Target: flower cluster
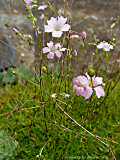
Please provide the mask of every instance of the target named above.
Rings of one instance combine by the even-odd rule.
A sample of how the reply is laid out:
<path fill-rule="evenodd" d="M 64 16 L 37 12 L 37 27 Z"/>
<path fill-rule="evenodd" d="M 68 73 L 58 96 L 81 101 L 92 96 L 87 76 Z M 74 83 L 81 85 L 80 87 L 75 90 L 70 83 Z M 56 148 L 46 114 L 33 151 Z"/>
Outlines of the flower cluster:
<path fill-rule="evenodd" d="M 106 51 L 110 51 L 110 49 L 113 49 L 113 45 L 111 45 L 107 42 L 100 42 L 97 46 L 98 49 L 104 49 Z"/>
<path fill-rule="evenodd" d="M 44 25 L 45 32 L 49 32 L 47 33 L 52 32 L 52 36 L 54 37 L 58 37 L 58 38 L 62 36 L 63 31 L 70 31 L 68 30 L 72 27 L 68 24 L 64 24 L 67 22 L 67 18 L 63 18 L 62 16 L 60 17 L 56 18 L 58 19 L 51 17 L 51 19 L 49 20 L 47 20 L 48 25 Z"/>
<path fill-rule="evenodd" d="M 105 96 L 105 93 L 103 87 L 101 86 L 105 84 L 102 82 L 103 78 L 101 77 L 97 77 L 93 76 L 92 79 L 86 72 L 86 76 L 78 76 L 78 77 L 73 79 L 72 83 L 74 83 L 73 88 L 73 93 L 75 90 L 78 96 L 82 96 L 86 99 L 90 98 L 93 92 L 93 88 L 94 89 L 98 98 L 102 97 L 100 96 Z"/>
<path fill-rule="evenodd" d="M 61 43 L 58 43 L 54 45 L 54 44 L 51 40 L 49 44 L 48 42 L 47 45 L 49 47 L 45 47 L 42 49 L 43 53 L 48 53 L 47 58 L 49 59 L 53 59 L 54 58 L 54 54 L 56 54 L 56 56 L 60 58 L 62 54 L 62 52 L 66 50 L 66 48 L 62 48 L 60 44 Z"/>

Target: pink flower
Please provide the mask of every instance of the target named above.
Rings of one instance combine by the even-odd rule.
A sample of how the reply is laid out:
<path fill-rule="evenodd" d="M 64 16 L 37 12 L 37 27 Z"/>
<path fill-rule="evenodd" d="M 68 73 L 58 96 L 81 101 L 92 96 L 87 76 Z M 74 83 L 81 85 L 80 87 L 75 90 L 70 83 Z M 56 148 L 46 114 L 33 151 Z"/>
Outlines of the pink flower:
<path fill-rule="evenodd" d="M 93 91 L 92 88 L 89 87 L 90 81 L 84 76 L 78 76 L 78 77 L 73 79 L 72 83 L 74 83 L 73 88 L 73 93 L 76 89 L 76 92 L 78 96 L 82 96 L 86 99 L 90 98 L 92 94 Z"/>
<path fill-rule="evenodd" d="M 85 39 L 86 39 L 86 32 L 84 30 L 82 33 L 82 38 Z"/>
<path fill-rule="evenodd" d="M 77 51 L 75 49 L 73 52 L 73 56 L 77 56 Z"/>
<path fill-rule="evenodd" d="M 61 47 L 60 43 L 58 43 L 54 45 L 52 41 L 49 42 L 51 43 L 47 43 L 47 46 L 49 47 L 45 47 L 42 49 L 43 53 L 48 53 L 47 58 L 49 59 L 53 59 L 54 58 L 54 54 L 56 54 L 56 56 L 60 58 L 62 54 L 62 52 L 66 50 L 66 48 L 61 48 Z"/>
<path fill-rule="evenodd" d="M 93 92 L 93 88 L 94 89 L 98 98 L 102 97 L 100 96 L 105 96 L 105 93 L 103 87 L 100 85 L 104 85 L 103 81 L 102 83 L 103 78 L 101 77 L 96 77 L 96 79 L 94 75 L 92 78 L 86 73 L 86 76 L 78 76 L 78 77 L 73 79 L 72 83 L 74 83 L 73 88 L 73 93 L 75 90 L 78 96 L 82 96 L 86 99 L 90 98 Z"/>
<path fill-rule="evenodd" d="M 47 8 L 49 6 L 45 5 L 40 5 L 38 8 L 38 10 L 43 10 Z"/>
<path fill-rule="evenodd" d="M 51 17 L 51 19 L 49 20 L 47 20 L 48 25 L 44 25 L 45 32 L 49 32 L 47 33 L 52 32 L 52 36 L 55 37 L 61 37 L 64 30 L 65 31 L 70 31 L 68 30 L 72 27 L 68 24 L 64 24 L 67 22 L 67 18 L 63 18 L 62 16 L 60 17 L 58 17 L 58 19 Z"/>
<path fill-rule="evenodd" d="M 97 46 L 98 49 L 104 49 L 106 51 L 110 51 L 110 49 L 113 49 L 113 45 L 111 45 L 107 42 L 100 42 Z"/>
<path fill-rule="evenodd" d="M 18 31 L 16 28 L 13 28 L 13 30 L 17 35 Z"/>
<path fill-rule="evenodd" d="M 95 74 L 91 79 L 90 77 L 86 72 L 86 75 L 88 79 L 89 81 L 90 79 L 91 85 L 92 85 L 94 90 L 95 90 L 97 97 L 100 98 L 101 96 L 105 96 L 105 93 L 103 87 L 101 86 L 106 84 L 103 83 L 103 78 L 101 77 L 95 77 Z"/>
<path fill-rule="evenodd" d="M 26 0 L 26 4 L 28 5 L 31 10 L 32 8 L 32 1 L 34 0 Z"/>

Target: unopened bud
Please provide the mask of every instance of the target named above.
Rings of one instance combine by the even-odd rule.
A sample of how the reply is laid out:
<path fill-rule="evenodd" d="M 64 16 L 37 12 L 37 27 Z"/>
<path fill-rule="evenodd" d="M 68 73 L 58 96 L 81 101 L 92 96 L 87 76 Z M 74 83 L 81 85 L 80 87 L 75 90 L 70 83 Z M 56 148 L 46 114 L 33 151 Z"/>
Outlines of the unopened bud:
<path fill-rule="evenodd" d="M 38 5 L 34 4 L 36 5 L 32 5 L 32 8 L 38 8 Z"/>
<path fill-rule="evenodd" d="M 68 34 L 73 35 L 73 32 L 71 31 L 68 32 L 70 33 Z"/>
<path fill-rule="evenodd" d="M 75 49 L 73 52 L 73 56 L 77 56 L 77 51 Z"/>
<path fill-rule="evenodd" d="M 13 30 L 17 35 L 18 31 L 16 28 L 13 28 Z"/>
<path fill-rule="evenodd" d="M 13 30 L 17 36 L 22 37 L 22 36 L 16 28 L 13 28 Z"/>
<path fill-rule="evenodd" d="M 82 38 L 85 39 L 86 39 L 86 32 L 84 30 L 82 33 Z"/>
<path fill-rule="evenodd" d="M 90 77 L 93 77 L 95 73 L 94 69 L 92 68 L 90 68 L 88 73 Z"/>
<path fill-rule="evenodd" d="M 115 28 L 115 23 L 113 23 L 110 27 L 111 30 L 114 26 Z"/>
<path fill-rule="evenodd" d="M 41 68 L 41 72 L 42 71 L 46 73 L 47 72 L 47 68 L 44 66 L 42 66 Z"/>

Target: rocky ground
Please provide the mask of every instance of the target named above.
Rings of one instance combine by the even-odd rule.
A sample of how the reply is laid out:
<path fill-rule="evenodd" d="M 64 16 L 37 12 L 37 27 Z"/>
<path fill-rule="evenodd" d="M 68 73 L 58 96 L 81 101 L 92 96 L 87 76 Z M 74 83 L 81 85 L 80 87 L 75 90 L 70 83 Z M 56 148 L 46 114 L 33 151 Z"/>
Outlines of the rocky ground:
<path fill-rule="evenodd" d="M 110 19 L 111 16 L 115 17 L 119 15 L 120 7 L 120 1 L 118 0 L 66 0 L 66 14 L 70 20 L 68 21 L 72 23 L 72 30 L 81 33 L 82 31 L 86 31 L 87 35 L 87 37 L 90 37 L 88 40 L 90 40 L 91 37 L 91 33 L 92 29 L 97 36 L 98 42 L 104 40 L 109 41 L 111 35 L 109 23 Z M 4 40 L 4 36 L 7 36 L 11 42 L 14 49 L 15 49 L 16 55 L 13 59 L 15 59 L 11 62 L 16 64 L 12 66 L 16 66 L 20 63 L 23 63 L 25 66 L 30 67 L 34 62 L 34 55 L 35 49 L 34 44 L 31 44 L 30 47 L 24 42 L 16 36 L 13 32 L 12 28 L 15 27 L 22 33 L 26 35 L 26 34 L 30 34 L 33 35 L 33 26 L 31 20 L 27 18 L 27 13 L 25 10 L 25 6 L 23 2 L 23 0 L 1 0 L 0 3 L 0 42 Z M 50 0 L 51 4 L 55 6 L 60 15 L 63 13 L 63 0 Z M 40 19 L 40 11 L 35 10 L 34 12 L 38 20 L 37 23 L 40 24 L 40 28 L 43 28 L 42 22 Z M 81 49 L 80 42 L 75 42 L 77 46 L 75 46 L 78 51 L 79 55 L 81 55 Z M 48 17 L 53 16 L 52 10 L 48 9 L 45 11 L 48 13 Z M 110 53 L 114 60 L 114 55 L 116 55 L 119 50 L 119 48 L 113 53 Z M 114 38 L 118 38 L 120 35 L 120 33 L 118 29 Z M 90 54 L 94 51 L 90 48 L 87 49 L 88 54 Z M 3 51 L 1 46 L 0 49 L 0 55 L 1 55 Z M 6 27 L 5 24 L 9 24 L 10 26 L 11 27 Z M 79 61 L 77 66 L 77 70 L 79 70 Z M 11 58 L 11 55 L 8 57 Z M 9 47 L 8 50 L 10 49 Z"/>

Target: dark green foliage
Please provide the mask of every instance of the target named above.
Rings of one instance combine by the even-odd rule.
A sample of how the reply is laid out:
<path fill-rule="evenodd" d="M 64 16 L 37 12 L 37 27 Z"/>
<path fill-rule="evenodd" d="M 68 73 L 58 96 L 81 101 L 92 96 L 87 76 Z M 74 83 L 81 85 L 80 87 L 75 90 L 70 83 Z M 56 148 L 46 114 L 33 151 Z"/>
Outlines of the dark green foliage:
<path fill-rule="evenodd" d="M 11 67 L 9 67 L 7 71 L 0 73 L 0 86 L 7 84 L 17 84 L 19 78 L 21 81 L 24 81 L 28 79 L 29 77 L 29 79 L 33 79 L 33 74 L 31 70 L 30 69 L 26 69 L 23 65 L 21 65 L 19 70 Z"/>

